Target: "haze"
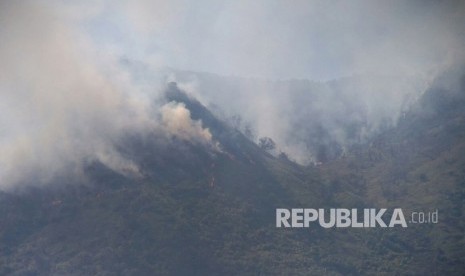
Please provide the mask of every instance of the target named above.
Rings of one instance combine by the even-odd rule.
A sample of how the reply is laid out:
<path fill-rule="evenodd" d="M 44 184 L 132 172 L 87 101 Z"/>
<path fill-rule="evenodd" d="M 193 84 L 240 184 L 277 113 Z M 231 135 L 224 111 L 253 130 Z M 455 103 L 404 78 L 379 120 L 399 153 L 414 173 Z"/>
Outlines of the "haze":
<path fill-rule="evenodd" d="M 312 160 L 311 152 L 302 150 L 298 141 L 288 139 L 296 131 L 288 125 L 293 120 L 295 108 L 286 93 L 287 87 L 271 85 L 266 80 L 305 79 L 322 82 L 345 77 L 366 76 L 400 77 L 395 84 L 372 78 L 363 82 L 363 89 L 351 82 L 350 90 L 368 106 L 372 130 L 386 117 L 398 118 L 406 95 L 420 94 L 438 74 L 454 65 L 463 63 L 464 49 L 465 4 L 459 1 L 179 1 L 82 1 L 76 4 L 65 1 L 1 1 L 0 6 L 0 164 L 1 189 L 34 180 L 45 183 L 65 170 L 78 170 L 87 160 L 99 160 L 114 170 L 137 173 L 137 165 L 117 152 L 116 147 L 123 134 L 134 131 L 156 133 L 184 133 L 186 139 L 203 142 L 213 137 L 199 122 L 190 121 L 184 106 L 157 103 L 167 78 L 172 78 L 207 105 L 217 104 L 231 115 L 240 112 L 261 136 L 271 136 L 298 161 Z M 240 92 L 216 87 L 202 91 L 202 79 L 195 76 L 179 80 L 177 75 L 165 77 L 166 69 L 199 72 L 208 72 L 220 75 L 253 78 Z M 333 97 L 324 97 L 313 105 L 329 115 L 338 110 Z M 123 60 L 141 63 L 146 67 L 144 72 L 133 70 L 124 64 Z M 330 131 L 341 140 L 347 139 L 329 119 Z M 179 130 L 180 126 L 191 130 Z"/>

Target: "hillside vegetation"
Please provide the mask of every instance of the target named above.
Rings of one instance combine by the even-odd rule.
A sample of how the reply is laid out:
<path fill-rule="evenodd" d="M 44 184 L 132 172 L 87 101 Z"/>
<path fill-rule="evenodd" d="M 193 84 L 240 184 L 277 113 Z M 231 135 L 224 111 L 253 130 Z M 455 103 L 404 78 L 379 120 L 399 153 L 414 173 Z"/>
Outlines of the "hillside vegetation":
<path fill-rule="evenodd" d="M 69 184 L 70 179 L 58 179 L 48 187 L 30 188 L 17 193 L 4 192 L 0 193 L 0 275 L 222 275 L 393 275 L 404 274 L 427 275 L 462 275 L 465 271 L 465 221 L 465 98 L 463 83 L 459 91 L 431 88 L 396 125 L 364 144 L 353 146 L 343 157 L 319 166 L 300 166 L 283 157 L 277 159 L 253 143 L 241 133 L 219 120 L 202 105 L 171 84 L 168 88 L 166 100 L 184 103 L 195 120 L 201 120 L 221 147 L 220 151 L 180 140 L 161 145 L 154 139 L 134 135 L 128 138 L 122 150 L 126 156 L 131 156 L 141 168 L 141 176 L 123 176 L 96 162 L 87 165 L 85 182 Z M 275 208 L 305 208 L 402 208 L 406 214 L 411 210 L 426 211 L 439 210 L 439 224 L 410 225 L 406 228 L 321 228 L 316 224 L 304 229 L 275 228 Z"/>

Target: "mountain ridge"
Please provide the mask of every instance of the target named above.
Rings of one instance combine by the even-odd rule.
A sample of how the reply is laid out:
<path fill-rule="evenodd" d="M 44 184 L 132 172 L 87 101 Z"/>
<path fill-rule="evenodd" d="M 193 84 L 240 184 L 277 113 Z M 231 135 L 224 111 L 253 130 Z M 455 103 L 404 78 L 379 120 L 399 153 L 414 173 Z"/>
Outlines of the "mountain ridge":
<path fill-rule="evenodd" d="M 129 137 L 124 149 L 140 166 L 141 177 L 132 178 L 111 170 L 99 163 L 91 164 L 86 170 L 88 182 L 77 185 L 58 185 L 32 188 L 20 194 L 0 193 L 0 254 L 0 273 L 8 275 L 104 275 L 113 274 L 136 275 L 204 275 L 309 274 L 348 275 L 385 273 L 404 274 L 414 269 L 421 274 L 436 273 L 461 274 L 463 261 L 461 233 L 464 228 L 462 221 L 464 212 L 462 174 L 465 166 L 462 155 L 464 149 L 463 106 L 458 104 L 446 114 L 435 97 L 448 96 L 445 104 L 461 102 L 462 90 L 447 94 L 438 89 L 431 90 L 419 104 L 423 106 L 431 104 L 436 112 L 423 112 L 422 107 L 410 114 L 394 128 L 383 133 L 358 150 L 354 148 L 343 158 L 318 166 L 302 166 L 284 159 L 274 157 L 252 142 L 241 133 L 219 120 L 201 104 L 172 83 L 167 86 L 166 100 L 184 104 L 194 120 L 201 121 L 203 127 L 211 131 L 213 139 L 221 145 L 219 151 L 197 144 L 176 139 L 168 144 L 158 144 L 156 139 Z M 275 227 L 275 208 L 386 208 L 395 206 L 410 210 L 440 208 L 439 225 L 412 225 L 405 229 L 324 229 L 317 226 L 303 229 L 282 229 Z M 448 190 L 441 190 L 436 181 L 445 176 L 444 185 Z M 439 146 L 444 139 L 449 142 L 450 148 Z M 431 130 L 438 135 L 423 139 Z M 56 181 L 66 183 L 67 179 Z"/>

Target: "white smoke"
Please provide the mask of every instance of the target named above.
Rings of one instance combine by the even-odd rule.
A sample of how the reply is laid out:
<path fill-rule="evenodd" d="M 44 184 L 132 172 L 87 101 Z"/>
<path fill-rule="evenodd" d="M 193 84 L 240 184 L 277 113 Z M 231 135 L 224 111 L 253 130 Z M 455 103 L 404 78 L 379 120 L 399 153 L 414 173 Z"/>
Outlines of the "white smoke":
<path fill-rule="evenodd" d="M 190 112 L 183 103 L 170 102 L 162 106 L 161 110 L 162 120 L 163 125 L 165 128 L 167 133 L 180 139 L 190 141 L 196 141 L 200 143 L 209 144 L 212 140 L 212 135 L 208 129 L 204 129 L 200 121 L 194 121 L 191 119 Z"/>

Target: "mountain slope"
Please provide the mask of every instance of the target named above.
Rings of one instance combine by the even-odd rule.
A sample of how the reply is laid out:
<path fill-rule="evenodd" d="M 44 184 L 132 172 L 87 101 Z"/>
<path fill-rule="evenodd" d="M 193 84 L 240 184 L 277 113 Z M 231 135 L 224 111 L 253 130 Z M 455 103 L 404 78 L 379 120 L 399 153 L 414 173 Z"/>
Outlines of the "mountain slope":
<path fill-rule="evenodd" d="M 140 176 L 123 176 L 99 163 L 90 163 L 86 170 L 86 180 L 79 184 L 67 184 L 70 179 L 57 179 L 55 185 L 29 189 L 18 194 L 0 193 L 0 274 L 13 275 L 228 275 L 301 275 L 446 274 L 459 275 L 463 273 L 464 192 L 465 142 L 463 91 L 432 89 L 425 94 L 420 102 L 393 128 L 372 139 L 370 144 L 352 148 L 344 158 L 316 167 L 303 167 L 283 158 L 275 158 L 218 119 L 196 100 L 179 90 L 175 84 L 169 84 L 165 102 L 174 101 L 185 105 L 194 120 L 199 120 L 211 132 L 218 149 L 175 138 L 168 143 L 161 143 L 154 137 L 129 136 L 120 151 L 140 166 Z M 406 210 L 428 211 L 439 208 L 439 225 L 411 225 L 407 228 L 343 228 L 323 229 L 316 224 L 304 229 L 275 228 L 275 208 L 385 208 L 400 207 Z"/>
<path fill-rule="evenodd" d="M 465 205 L 465 113 L 465 79 L 462 75 L 458 80 L 459 85 L 455 88 L 446 88 L 442 85 L 433 85 L 399 122 L 396 128 L 391 129 L 376 137 L 367 146 L 355 148 L 344 158 L 323 168 L 322 172 L 327 175 L 327 184 L 334 193 L 333 200 L 338 203 L 353 204 L 360 201 L 366 206 L 373 206 L 379 208 L 402 208 L 408 214 L 413 211 L 438 211 L 439 224 L 413 224 L 406 230 L 383 232 L 384 240 L 378 247 L 385 248 L 391 261 L 386 263 L 391 265 L 402 264 L 392 272 L 408 274 L 412 268 L 417 274 L 458 275 L 463 274 L 465 261 L 463 252 L 465 227 L 464 219 Z"/>
<path fill-rule="evenodd" d="M 30 189 L 20 194 L 2 193 L 0 203 L 2 208 L 0 234 L 2 244 L 0 262 L 3 274 L 22 275 L 26 274 L 53 275 L 111 274 L 136 275 L 164 274 L 187 275 L 254 273 L 258 271 L 269 272 L 291 272 L 295 270 L 289 262 L 302 257 L 297 250 L 302 247 L 292 233 L 275 232 L 274 224 L 275 208 L 294 204 L 295 191 L 307 191 L 300 195 L 321 204 L 321 191 L 312 173 L 287 161 L 280 161 L 263 151 L 237 131 L 227 127 L 194 99 L 189 98 L 173 84 L 167 90 L 167 101 L 183 102 L 191 112 L 192 119 L 201 119 L 204 127 L 208 127 L 221 146 L 220 152 L 203 146 L 176 139 L 168 144 L 160 144 L 154 139 L 134 136 L 129 138 L 124 148 L 124 154 L 130 157 L 140 165 L 142 172 L 140 178 L 132 178 L 117 174 L 99 163 L 89 165 L 86 172 L 87 182 L 80 185 L 66 185 L 66 178 L 47 188 Z M 302 261 L 295 271 L 313 263 L 311 259 Z"/>

